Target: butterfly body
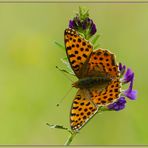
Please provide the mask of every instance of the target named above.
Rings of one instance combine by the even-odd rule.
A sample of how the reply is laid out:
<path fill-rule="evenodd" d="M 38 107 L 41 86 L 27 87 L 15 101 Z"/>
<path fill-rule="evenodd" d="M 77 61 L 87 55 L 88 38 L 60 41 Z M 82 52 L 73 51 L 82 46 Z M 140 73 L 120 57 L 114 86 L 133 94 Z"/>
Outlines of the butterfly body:
<path fill-rule="evenodd" d="M 84 77 L 86 78 L 82 78 L 77 81 L 71 85 L 74 87 L 79 88 L 88 88 L 86 89 L 91 88 L 95 86 L 100 85 L 100 86 L 106 83 L 112 82 L 111 81 L 111 79 L 110 78 L 98 77 Z"/>
<path fill-rule="evenodd" d="M 98 109 L 102 106 L 106 106 L 112 103 L 117 100 L 120 96 L 121 91 L 120 89 L 121 87 L 120 74 L 118 66 L 116 62 L 114 54 L 109 51 L 105 49 L 101 49 L 93 50 L 93 47 L 89 41 L 88 41 L 84 38 L 76 31 L 73 29 L 69 28 L 67 29 L 66 29 L 64 33 L 65 45 L 67 56 L 70 64 L 75 74 L 78 79 L 79 80 L 72 84 L 73 87 L 78 88 L 78 90 L 72 104 L 70 114 L 70 125 L 72 130 L 77 131 L 82 127 L 97 113 Z"/>

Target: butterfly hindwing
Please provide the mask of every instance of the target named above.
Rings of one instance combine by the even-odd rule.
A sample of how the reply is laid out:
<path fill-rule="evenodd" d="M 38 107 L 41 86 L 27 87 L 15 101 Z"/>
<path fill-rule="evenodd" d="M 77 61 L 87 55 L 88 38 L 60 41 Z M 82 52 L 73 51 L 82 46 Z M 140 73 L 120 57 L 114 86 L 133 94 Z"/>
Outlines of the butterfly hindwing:
<path fill-rule="evenodd" d="M 97 112 L 97 107 L 93 104 L 92 103 L 90 99 L 85 95 L 88 94 L 84 90 L 80 89 L 79 89 L 72 104 L 70 116 L 70 123 L 72 130 L 78 131 L 76 130 L 78 130 L 83 126 L 84 126 L 89 119 Z"/>
<path fill-rule="evenodd" d="M 99 106 L 106 106 L 114 102 L 120 97 L 121 91 L 121 83 L 119 78 L 116 78 L 112 80 L 105 88 L 100 91 L 97 90 L 100 90 L 96 88 L 98 87 L 92 88 L 91 87 L 90 92 L 92 96 L 92 98 L 91 98 L 95 105 L 96 103 Z"/>
<path fill-rule="evenodd" d="M 83 74 L 82 75 L 84 67 L 83 66 L 85 65 L 86 61 L 88 61 L 91 53 L 92 51 L 92 45 L 80 35 L 74 30 L 70 28 L 69 28 L 65 30 L 64 39 L 65 37 L 65 44 L 67 56 L 69 60 L 71 66 L 74 72 L 78 78 L 81 78 Z M 83 67 L 83 70 L 82 68 Z"/>

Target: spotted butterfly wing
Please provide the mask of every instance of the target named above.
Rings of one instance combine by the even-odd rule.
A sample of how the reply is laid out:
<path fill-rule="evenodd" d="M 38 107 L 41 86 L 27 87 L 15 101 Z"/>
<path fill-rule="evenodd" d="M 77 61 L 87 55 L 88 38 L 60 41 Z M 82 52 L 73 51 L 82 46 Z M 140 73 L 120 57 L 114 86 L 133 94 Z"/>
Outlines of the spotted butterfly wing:
<path fill-rule="evenodd" d="M 93 117 L 93 116 L 97 111 L 98 109 L 96 105 L 89 99 L 88 100 L 89 96 L 86 96 L 90 94 L 89 93 L 87 90 L 79 89 L 76 95 L 72 105 L 70 117 L 70 123 L 72 130 L 78 131 L 81 127 L 83 127 L 88 120 Z"/>
<path fill-rule="evenodd" d="M 88 70 L 86 74 L 87 78 L 89 76 L 100 76 L 113 78 L 119 75 L 119 72 L 118 67 L 115 61 L 115 57 L 114 54 L 113 54 L 107 50 L 102 49 L 98 49 L 98 50 L 93 51 L 89 60 L 87 68 Z"/>
<path fill-rule="evenodd" d="M 121 91 L 121 83 L 119 78 L 117 78 L 113 79 L 106 87 L 104 87 L 100 92 L 97 87 L 93 87 L 90 89 L 91 99 L 93 102 L 95 104 L 99 106 L 105 106 L 110 104 L 114 102 L 120 97 Z"/>
<path fill-rule="evenodd" d="M 77 131 L 85 125 L 97 112 L 100 106 L 105 106 L 114 102 L 120 97 L 121 89 L 120 91 L 121 87 L 120 84 L 121 84 L 120 80 L 117 78 L 115 78 L 108 84 L 98 85 L 93 87 L 89 89 L 79 89 L 74 100 L 73 101 L 71 109 L 70 119 L 70 123 L 72 130 Z"/>
<path fill-rule="evenodd" d="M 64 34 L 65 44 L 67 56 L 69 60 L 71 66 L 74 72 L 78 78 L 82 78 L 83 76 L 84 71 L 83 73 L 84 69 L 85 71 L 85 66 L 88 61 L 93 48 L 91 44 L 75 31 L 74 29 L 69 28 L 67 29 L 66 29 Z"/>
<path fill-rule="evenodd" d="M 101 74 L 103 74 L 102 77 L 110 78 L 113 80 L 105 87 L 101 87 L 103 88 L 100 92 L 100 87 L 99 85 L 95 86 L 90 89 L 90 92 L 92 96 L 92 98 L 91 98 L 95 104 L 97 104 L 100 106 L 104 106 L 114 102 L 120 97 L 121 89 L 120 91 L 121 85 L 121 81 L 120 81 L 118 65 L 117 66 L 115 58 L 114 54 L 113 54 L 107 50 L 103 49 L 99 49 L 94 51 L 93 51 L 89 60 L 88 67 L 87 66 L 88 70 L 87 76 L 101 76 Z"/>

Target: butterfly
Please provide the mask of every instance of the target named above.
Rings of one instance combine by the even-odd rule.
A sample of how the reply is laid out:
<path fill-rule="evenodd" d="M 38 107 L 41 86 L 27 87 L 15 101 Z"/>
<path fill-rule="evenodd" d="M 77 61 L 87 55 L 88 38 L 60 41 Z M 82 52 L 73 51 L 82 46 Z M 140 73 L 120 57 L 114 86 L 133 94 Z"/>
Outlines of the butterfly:
<path fill-rule="evenodd" d="M 118 65 L 116 64 L 115 55 L 108 51 L 109 50 L 101 49 L 93 50 L 93 46 L 92 45 L 89 41 L 84 38 L 76 31 L 73 29 L 69 28 L 67 29 L 66 29 L 64 34 L 65 46 L 68 59 L 71 66 L 78 80 L 72 84 L 72 86 L 78 89 L 78 90 L 74 99 L 72 103 L 70 114 L 70 125 L 72 130 L 75 131 L 79 131 L 97 112 L 99 108 L 99 107 L 108 105 L 114 102 L 120 97 L 121 89 L 120 75 Z"/>

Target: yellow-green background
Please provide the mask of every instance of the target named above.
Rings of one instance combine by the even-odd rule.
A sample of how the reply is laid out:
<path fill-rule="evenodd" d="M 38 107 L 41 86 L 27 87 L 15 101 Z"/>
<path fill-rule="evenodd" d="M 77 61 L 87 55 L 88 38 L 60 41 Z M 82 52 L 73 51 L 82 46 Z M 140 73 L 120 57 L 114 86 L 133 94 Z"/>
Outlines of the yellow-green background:
<path fill-rule="evenodd" d="M 0 3 L 0 144 L 44 144 L 59 145 L 64 143 L 68 136 L 66 131 L 48 128 L 46 122 L 54 124 L 60 124 L 69 127 L 69 113 L 72 101 L 76 92 L 74 88 L 64 100 L 60 107 L 55 106 L 68 90 L 71 86 L 71 82 L 59 71 L 55 67 L 56 65 L 65 68 L 60 59 L 66 56 L 65 51 L 56 46 L 53 41 L 57 41 L 63 43 L 63 33 L 65 28 L 67 28 L 69 19 L 73 17 L 79 6 L 85 6 L 90 9 L 90 16 L 96 24 L 98 31 L 101 35 L 100 41 L 100 47 L 109 49 L 116 54 L 117 60 L 125 64 L 135 72 L 135 82 L 134 89 L 138 89 L 138 97 L 136 101 L 128 101 L 125 109 L 119 112 L 105 112 L 101 114 L 97 114 L 80 132 L 74 139 L 72 144 L 98 145 L 107 144 L 148 144 L 148 86 L 148 77 L 147 79 L 148 68 L 148 4 L 113 4 L 85 3 L 81 4 L 73 3 L 26 3 L 10 3 L 4 4 Z"/>

